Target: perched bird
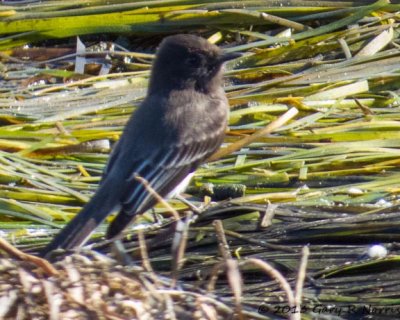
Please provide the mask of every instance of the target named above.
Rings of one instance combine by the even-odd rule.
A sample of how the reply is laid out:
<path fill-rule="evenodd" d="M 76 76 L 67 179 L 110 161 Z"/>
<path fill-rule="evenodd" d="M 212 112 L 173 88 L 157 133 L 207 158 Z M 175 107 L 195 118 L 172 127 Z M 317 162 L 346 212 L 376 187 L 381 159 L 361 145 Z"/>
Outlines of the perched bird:
<path fill-rule="evenodd" d="M 98 189 L 94 196 L 41 253 L 43 257 L 56 248 L 70 249 L 83 245 L 95 228 L 113 211 L 120 211 L 109 226 L 106 237 L 112 238 L 118 235 L 133 219 L 135 215 L 143 213 L 154 206 L 157 201 L 141 182 L 136 179 L 137 175 L 145 179 L 156 192 L 164 198 L 172 194 L 174 189 L 204 161 L 218 149 L 224 138 L 229 108 L 228 102 L 222 86 L 223 65 L 226 61 L 240 57 L 239 53 L 224 53 L 221 49 L 202 38 L 193 35 L 182 34 L 167 37 L 162 41 L 153 64 L 147 96 L 129 120 L 120 139 L 111 154 Z"/>

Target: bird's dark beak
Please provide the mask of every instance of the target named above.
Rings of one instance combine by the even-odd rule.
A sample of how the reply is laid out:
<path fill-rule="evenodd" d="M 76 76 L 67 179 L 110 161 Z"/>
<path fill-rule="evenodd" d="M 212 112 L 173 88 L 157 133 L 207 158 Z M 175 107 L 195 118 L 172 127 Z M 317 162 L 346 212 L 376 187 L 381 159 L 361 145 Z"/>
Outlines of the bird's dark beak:
<path fill-rule="evenodd" d="M 218 59 L 219 63 L 223 63 L 227 61 L 229 61 L 240 57 L 243 55 L 240 53 L 235 52 L 232 52 L 228 53 L 224 53 L 220 55 Z"/>

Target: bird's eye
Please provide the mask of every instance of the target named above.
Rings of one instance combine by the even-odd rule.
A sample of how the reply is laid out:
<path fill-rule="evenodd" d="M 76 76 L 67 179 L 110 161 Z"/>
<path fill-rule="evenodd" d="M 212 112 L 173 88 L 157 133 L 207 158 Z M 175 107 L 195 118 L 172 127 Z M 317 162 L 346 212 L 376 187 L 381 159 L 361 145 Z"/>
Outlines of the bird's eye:
<path fill-rule="evenodd" d="M 186 63 L 188 66 L 193 67 L 199 67 L 201 62 L 200 58 L 197 56 L 191 56 L 187 58 Z"/>

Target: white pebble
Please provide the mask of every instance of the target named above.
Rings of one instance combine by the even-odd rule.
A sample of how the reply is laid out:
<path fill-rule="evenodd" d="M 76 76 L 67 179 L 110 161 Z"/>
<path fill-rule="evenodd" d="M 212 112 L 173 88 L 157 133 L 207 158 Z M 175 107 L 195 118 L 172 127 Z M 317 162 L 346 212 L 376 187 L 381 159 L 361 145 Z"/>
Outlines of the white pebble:
<path fill-rule="evenodd" d="M 383 258 L 387 256 L 388 252 L 386 248 L 384 246 L 380 245 L 374 245 L 368 248 L 368 253 L 369 257 L 374 259 Z"/>

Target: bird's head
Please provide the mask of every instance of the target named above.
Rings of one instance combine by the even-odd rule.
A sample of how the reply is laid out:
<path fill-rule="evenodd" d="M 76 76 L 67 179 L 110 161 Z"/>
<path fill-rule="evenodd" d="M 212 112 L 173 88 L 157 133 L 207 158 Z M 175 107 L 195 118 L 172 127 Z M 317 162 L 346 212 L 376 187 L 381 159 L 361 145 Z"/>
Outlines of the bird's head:
<path fill-rule="evenodd" d="M 185 34 L 181 34 L 167 37 L 163 40 L 157 52 L 156 58 L 154 62 L 150 84 L 150 92 L 156 92 L 172 90 L 193 89 L 207 93 L 214 89 L 218 89 L 221 84 L 222 74 L 222 67 L 225 62 L 236 58 L 241 55 L 237 53 L 225 53 L 218 47 L 212 44 L 203 38 L 192 35 Z"/>

